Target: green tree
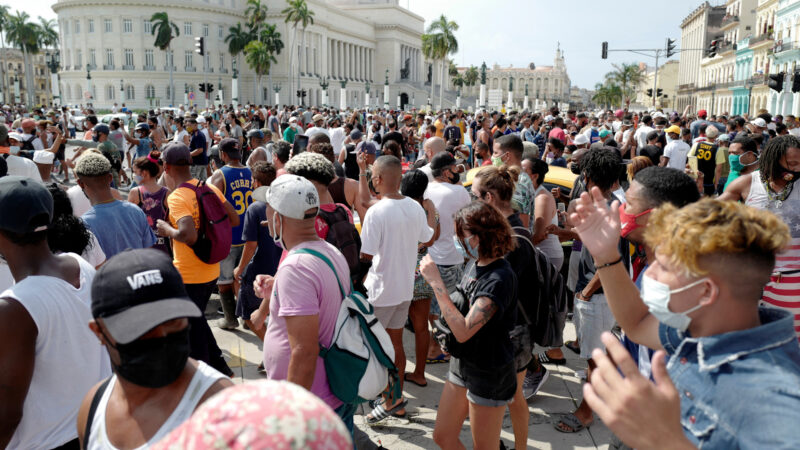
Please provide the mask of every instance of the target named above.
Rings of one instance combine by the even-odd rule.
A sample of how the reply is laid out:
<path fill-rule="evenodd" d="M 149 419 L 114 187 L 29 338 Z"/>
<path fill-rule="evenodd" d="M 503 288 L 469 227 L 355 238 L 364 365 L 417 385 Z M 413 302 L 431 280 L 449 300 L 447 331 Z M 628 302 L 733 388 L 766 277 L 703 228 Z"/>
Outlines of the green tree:
<path fill-rule="evenodd" d="M 291 74 L 292 63 L 295 51 L 296 35 L 299 27 L 302 23 L 303 32 L 302 43 L 298 53 L 298 80 L 297 85 L 299 90 L 301 85 L 300 74 L 302 74 L 302 65 L 299 61 L 304 57 L 303 50 L 305 46 L 305 31 L 308 25 L 314 23 L 314 12 L 309 10 L 305 0 L 287 0 L 287 6 L 281 13 L 286 15 L 285 23 L 293 23 L 293 36 L 292 40 L 288 73 L 290 92 L 291 97 L 295 95 L 294 89 L 292 89 Z"/>
<path fill-rule="evenodd" d="M 171 52 L 170 48 L 172 40 L 176 38 L 180 35 L 179 29 L 175 23 L 169 20 L 167 12 L 158 12 L 153 14 L 150 20 L 152 24 L 152 29 L 151 34 L 156 36 L 154 46 L 166 52 L 169 69 L 170 95 L 170 105 L 175 105 L 175 92 L 173 78 L 174 57 Z"/>
<path fill-rule="evenodd" d="M 22 50 L 23 54 L 25 69 L 26 83 L 27 105 L 31 107 L 34 103 L 34 88 L 33 71 L 30 63 L 30 56 L 39 52 L 39 30 L 37 25 L 29 21 L 30 16 L 24 12 L 17 11 L 15 16 L 10 16 L 9 20 L 7 36 L 9 41 Z"/>
<path fill-rule="evenodd" d="M 51 19 L 45 19 L 39 15 L 38 33 L 39 45 L 46 49 L 52 49 L 53 53 L 58 46 L 59 38 L 58 32 L 56 29 L 57 25 L 55 20 Z M 48 73 L 46 84 L 50 86 L 48 91 L 52 102 L 52 96 L 53 88 L 51 78 Z"/>
<path fill-rule="evenodd" d="M 259 40 L 253 40 L 247 44 L 244 51 L 245 55 L 245 59 L 248 64 L 254 71 L 257 77 L 257 83 L 260 87 L 263 75 L 269 72 L 272 64 L 277 62 L 273 54 L 265 43 Z M 262 98 L 260 103 L 266 103 Z"/>
<path fill-rule="evenodd" d="M 463 76 L 464 78 L 464 82 L 466 86 L 473 86 L 477 83 L 479 76 L 479 72 L 477 67 L 471 65 L 465 72 Z"/>
<path fill-rule="evenodd" d="M 619 85 L 612 82 L 608 82 L 604 83 L 597 83 L 595 86 L 595 93 L 591 100 L 599 105 L 603 105 L 607 109 L 613 106 L 619 105 L 622 101 L 623 97 L 622 90 Z"/>
<path fill-rule="evenodd" d="M 442 14 L 439 18 L 430 24 L 426 32 L 433 35 L 434 56 L 439 60 L 441 69 L 441 79 L 439 98 L 440 101 L 438 109 L 442 109 L 445 74 L 445 64 L 447 56 L 458 52 L 458 43 L 454 33 L 460 28 L 457 23 L 449 20 Z"/>
<path fill-rule="evenodd" d="M 268 10 L 267 5 L 262 4 L 261 0 L 247 0 L 247 7 L 244 14 L 249 18 L 249 28 L 254 31 L 254 35 L 258 35 L 261 29 L 261 25 L 266 19 Z"/>
<path fill-rule="evenodd" d="M 3 48 L 0 56 L 2 65 L 2 69 L 0 71 L 0 76 L 2 76 L 2 83 L 0 86 L 3 90 L 6 102 L 7 102 L 10 94 L 6 73 L 7 69 L 6 54 L 5 48 Z M 10 19 L 7 5 L 0 5 L 0 42 L 5 42 L 4 35 L 8 30 Z"/>
<path fill-rule="evenodd" d="M 605 75 L 606 81 L 617 86 L 620 89 L 626 109 L 628 107 L 635 94 L 636 87 L 641 84 L 645 76 L 644 71 L 638 64 L 628 64 L 624 63 L 620 65 L 612 64 L 614 70 Z"/>
<path fill-rule="evenodd" d="M 273 62 L 277 63 L 275 56 L 280 54 L 284 47 L 280 32 L 277 31 L 277 26 L 274 24 L 267 24 L 260 34 L 260 41 L 264 43 L 272 57 Z M 270 97 L 266 103 L 268 104 L 272 102 L 273 84 L 271 74 L 271 68 L 272 64 L 269 64 L 267 71 Z"/>
<path fill-rule="evenodd" d="M 436 44 L 437 37 L 431 34 L 426 33 L 421 35 L 422 45 L 422 53 L 426 60 L 431 61 L 431 65 L 438 58 Z M 433 104 L 434 94 L 434 87 L 435 85 L 433 76 L 431 76 L 431 80 L 430 93 L 429 95 L 431 104 Z"/>
<path fill-rule="evenodd" d="M 234 60 L 238 63 L 238 58 L 241 53 L 243 53 L 245 48 L 249 42 L 255 39 L 252 31 L 244 29 L 241 23 L 236 23 L 238 25 L 229 27 L 228 34 L 225 38 L 225 41 L 228 45 L 228 50 Z"/>

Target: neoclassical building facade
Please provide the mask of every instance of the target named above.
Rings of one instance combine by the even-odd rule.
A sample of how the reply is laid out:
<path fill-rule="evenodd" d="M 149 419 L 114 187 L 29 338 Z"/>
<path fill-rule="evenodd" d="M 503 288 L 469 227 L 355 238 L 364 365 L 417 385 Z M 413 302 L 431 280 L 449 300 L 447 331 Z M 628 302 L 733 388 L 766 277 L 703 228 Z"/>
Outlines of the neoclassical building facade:
<path fill-rule="evenodd" d="M 238 103 L 275 103 L 275 93 L 270 91 L 266 74 L 258 86 L 256 74 L 248 66 L 243 55 L 231 56 L 226 41 L 230 27 L 245 23 L 246 0 L 175 0 L 165 4 L 148 0 L 60 0 L 52 6 L 58 16 L 61 44 L 60 92 L 63 104 L 85 104 L 88 100 L 101 109 L 122 102 L 136 109 L 170 105 L 169 65 L 172 61 L 175 104 L 183 103 L 187 90 L 196 105 L 204 106 L 204 96 L 198 87 L 205 79 L 214 86 L 214 99 L 221 85 L 223 102 L 231 102 L 234 63 L 238 73 Z M 391 107 L 425 98 L 423 75 L 425 68 L 421 48 L 424 19 L 399 5 L 398 0 L 307 0 L 315 21 L 304 30 L 299 28 L 293 42 L 294 29 L 280 12 L 287 6 L 285 0 L 261 0 L 268 8 L 266 23 L 276 24 L 285 47 L 271 69 L 271 78 L 281 104 L 300 103 L 295 94 L 299 87 L 307 92 L 303 104 L 341 106 L 343 97 L 347 107 L 384 105 L 384 83 L 388 78 L 390 90 L 388 101 Z M 169 53 L 155 47 L 150 20 L 153 13 L 165 11 L 181 33 L 173 40 Z M 204 37 L 206 58 L 195 53 L 195 37 Z M 289 85 L 289 57 L 293 51 L 294 57 Z M 322 81 L 327 81 L 327 97 L 323 93 Z"/>

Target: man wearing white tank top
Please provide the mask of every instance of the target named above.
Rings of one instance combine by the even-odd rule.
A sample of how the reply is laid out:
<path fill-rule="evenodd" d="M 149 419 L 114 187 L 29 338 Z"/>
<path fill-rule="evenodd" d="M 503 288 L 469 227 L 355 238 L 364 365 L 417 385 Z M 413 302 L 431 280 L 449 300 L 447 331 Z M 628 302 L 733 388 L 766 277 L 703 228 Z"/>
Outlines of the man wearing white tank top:
<path fill-rule="evenodd" d="M 0 294 L 0 420 L 0 448 L 27 449 L 78 448 L 75 422 L 83 393 L 110 373 L 108 358 L 85 324 L 90 320 L 90 287 L 95 274 L 95 268 L 75 254 L 54 255 L 48 246 L 47 229 L 53 214 L 53 197 L 40 182 L 17 176 L 6 176 L 0 182 L 0 233 L 0 252 L 16 284 Z"/>
<path fill-rule="evenodd" d="M 199 317 L 202 313 L 188 297 L 180 275 L 167 255 L 155 249 L 139 249 L 121 252 L 106 262 L 97 273 L 92 286 L 92 319 L 88 326 L 108 352 L 114 373 L 111 378 L 92 387 L 84 398 L 78 414 L 77 427 L 80 440 L 86 449 L 144 449 L 150 447 L 191 416 L 198 406 L 216 393 L 233 385 L 229 378 L 204 363 L 189 358 L 189 317 Z"/>

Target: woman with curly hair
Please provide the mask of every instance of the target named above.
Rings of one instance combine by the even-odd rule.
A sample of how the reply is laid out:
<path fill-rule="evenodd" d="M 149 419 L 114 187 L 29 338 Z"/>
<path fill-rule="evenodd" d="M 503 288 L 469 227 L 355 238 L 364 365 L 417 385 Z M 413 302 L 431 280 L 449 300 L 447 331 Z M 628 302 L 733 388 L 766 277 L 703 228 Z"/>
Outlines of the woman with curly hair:
<path fill-rule="evenodd" d="M 53 218 L 48 228 L 48 243 L 52 253 L 74 253 L 81 256 L 95 268 L 99 268 L 105 261 L 106 257 L 96 237 L 88 228 L 81 218 L 75 216 L 67 193 L 54 183 L 47 186 L 54 199 Z"/>

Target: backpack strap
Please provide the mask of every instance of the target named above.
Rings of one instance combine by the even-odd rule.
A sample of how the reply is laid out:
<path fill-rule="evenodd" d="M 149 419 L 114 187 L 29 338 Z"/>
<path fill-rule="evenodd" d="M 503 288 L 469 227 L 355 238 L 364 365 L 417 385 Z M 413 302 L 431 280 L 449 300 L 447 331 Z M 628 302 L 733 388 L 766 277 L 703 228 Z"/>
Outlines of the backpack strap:
<path fill-rule="evenodd" d="M 342 285 L 338 274 L 333 264 L 326 256 L 319 252 L 315 250 L 307 248 L 303 248 L 292 251 L 292 253 L 307 254 L 314 256 L 320 259 L 328 265 L 334 273 L 341 294 L 343 298 L 347 296 L 346 295 Z"/>
<path fill-rule="evenodd" d="M 88 413 L 84 434 L 83 443 L 83 449 L 88 448 L 88 442 L 93 421 L 93 419 L 101 399 L 112 377 L 107 377 L 96 391 L 92 399 Z"/>

